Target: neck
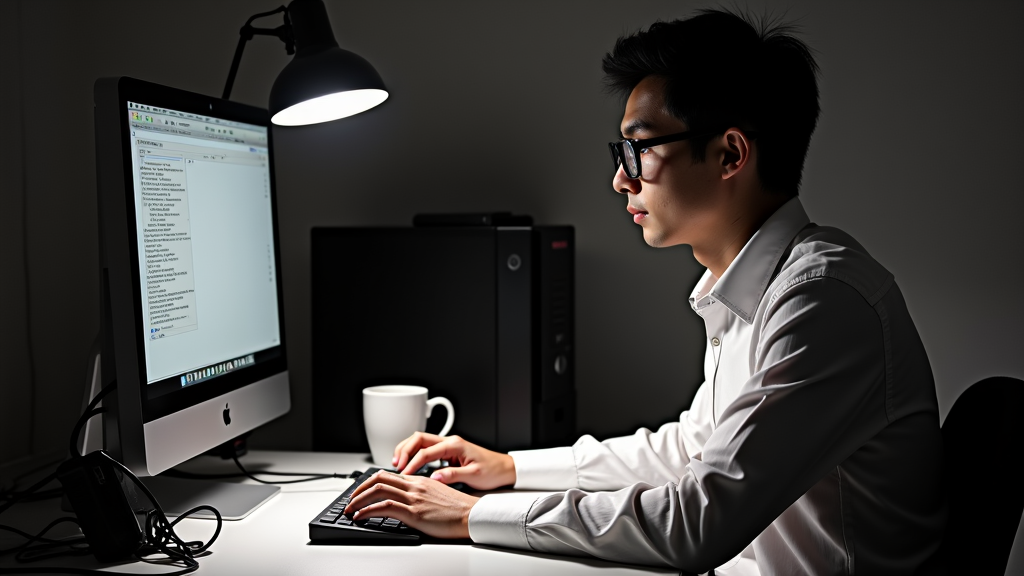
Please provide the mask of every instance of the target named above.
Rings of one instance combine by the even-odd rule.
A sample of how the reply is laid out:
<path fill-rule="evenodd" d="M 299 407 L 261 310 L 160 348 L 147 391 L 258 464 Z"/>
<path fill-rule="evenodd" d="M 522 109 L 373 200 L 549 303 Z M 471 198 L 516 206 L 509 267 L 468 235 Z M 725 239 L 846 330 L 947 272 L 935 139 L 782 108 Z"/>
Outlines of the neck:
<path fill-rule="evenodd" d="M 716 278 L 721 278 L 738 254 L 769 217 L 790 198 L 759 191 L 756 196 L 747 198 L 742 202 L 734 203 L 735 210 L 727 214 L 723 221 L 717 229 L 714 237 L 700 246 L 693 246 L 693 253 L 698 262 L 710 270 Z"/>

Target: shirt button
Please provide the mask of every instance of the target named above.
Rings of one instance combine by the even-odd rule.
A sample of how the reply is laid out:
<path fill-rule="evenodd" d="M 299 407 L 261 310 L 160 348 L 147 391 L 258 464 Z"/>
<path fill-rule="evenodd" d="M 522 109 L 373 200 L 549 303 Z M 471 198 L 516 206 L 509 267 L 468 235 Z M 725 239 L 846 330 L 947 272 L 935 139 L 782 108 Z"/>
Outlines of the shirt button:
<path fill-rule="evenodd" d="M 713 346 L 717 346 L 716 347 L 720 345 L 720 341 L 718 337 L 713 337 L 711 341 Z"/>

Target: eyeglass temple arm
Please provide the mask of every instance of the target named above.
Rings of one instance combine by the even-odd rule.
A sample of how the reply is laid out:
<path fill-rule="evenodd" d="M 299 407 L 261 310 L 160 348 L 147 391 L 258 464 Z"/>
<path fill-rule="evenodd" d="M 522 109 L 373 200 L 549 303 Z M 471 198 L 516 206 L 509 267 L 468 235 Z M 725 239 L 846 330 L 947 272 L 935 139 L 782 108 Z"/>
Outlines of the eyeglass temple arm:
<path fill-rule="evenodd" d="M 630 140 L 634 146 L 639 145 L 646 147 L 651 147 L 662 144 L 677 141 L 714 135 L 722 132 L 725 130 L 715 130 L 696 133 L 691 131 L 684 132 L 679 134 L 669 135 L 640 140 Z M 754 140 L 758 136 L 758 131 L 743 131 L 747 137 Z"/>

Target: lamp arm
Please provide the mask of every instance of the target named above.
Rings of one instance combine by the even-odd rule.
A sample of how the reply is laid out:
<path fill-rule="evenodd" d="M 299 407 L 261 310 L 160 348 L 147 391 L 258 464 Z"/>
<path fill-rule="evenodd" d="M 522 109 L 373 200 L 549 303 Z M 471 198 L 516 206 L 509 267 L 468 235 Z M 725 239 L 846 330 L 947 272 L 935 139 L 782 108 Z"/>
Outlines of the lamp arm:
<path fill-rule="evenodd" d="M 256 35 L 276 36 L 285 43 L 286 52 L 289 56 L 295 53 L 294 35 L 286 6 L 281 6 L 274 10 L 254 15 L 248 19 L 239 32 L 240 36 L 232 61 L 222 97 L 225 100 L 229 98 L 246 43 Z M 283 12 L 284 24 L 274 28 L 257 28 L 251 25 L 255 19 L 271 15 Z"/>

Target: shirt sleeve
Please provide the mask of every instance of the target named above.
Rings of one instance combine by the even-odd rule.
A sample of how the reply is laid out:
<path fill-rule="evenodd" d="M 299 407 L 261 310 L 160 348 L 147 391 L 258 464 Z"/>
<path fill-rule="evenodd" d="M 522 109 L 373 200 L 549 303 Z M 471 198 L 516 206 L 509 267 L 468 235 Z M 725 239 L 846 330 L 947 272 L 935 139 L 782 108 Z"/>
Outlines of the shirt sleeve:
<path fill-rule="evenodd" d="M 692 456 L 699 454 L 712 429 L 710 393 L 706 384 L 701 384 L 690 409 L 682 413 L 678 422 L 667 423 L 654 432 L 644 428 L 629 436 L 614 438 L 600 442 L 590 435 L 584 435 L 572 447 L 510 452 L 516 469 L 515 489 L 542 490 L 563 490 L 575 488 L 591 491 L 620 489 L 638 482 L 657 484 L 674 481 L 683 475 Z"/>
<path fill-rule="evenodd" d="M 698 455 L 682 452 L 673 458 L 654 462 L 648 458 L 659 452 L 655 441 L 648 452 L 640 433 L 631 438 L 643 455 L 626 456 L 612 441 L 600 449 L 592 449 L 589 440 L 581 439 L 582 455 L 575 458 L 580 470 L 579 488 L 594 490 L 617 484 L 603 475 L 582 473 L 582 469 L 591 464 L 590 454 L 598 454 L 631 481 L 638 475 L 628 464 L 654 465 L 654 479 L 682 466 L 679 475 L 665 482 L 640 481 L 611 492 L 588 493 L 579 489 L 536 497 L 526 502 L 503 501 L 504 495 L 486 496 L 478 503 L 484 518 L 495 507 L 518 505 L 523 524 L 504 523 L 501 529 L 484 531 L 479 541 L 472 525 L 476 506 L 470 516 L 470 534 L 479 542 L 560 554 L 587 555 L 620 562 L 669 566 L 701 573 L 734 557 L 792 503 L 880 429 L 877 411 L 884 398 L 884 351 L 879 320 L 870 305 L 852 288 L 838 280 L 820 277 L 795 284 L 774 298 L 766 311 L 751 376 L 734 402 L 727 407 Z"/>

